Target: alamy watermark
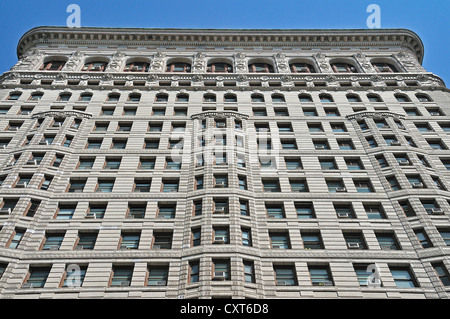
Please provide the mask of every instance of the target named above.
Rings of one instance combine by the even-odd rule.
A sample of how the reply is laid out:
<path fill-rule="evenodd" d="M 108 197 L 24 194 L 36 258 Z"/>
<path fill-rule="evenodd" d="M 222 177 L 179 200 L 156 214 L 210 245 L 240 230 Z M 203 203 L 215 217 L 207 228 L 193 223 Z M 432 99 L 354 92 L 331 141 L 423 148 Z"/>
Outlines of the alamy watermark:
<path fill-rule="evenodd" d="M 67 7 L 66 11 L 67 13 L 71 13 L 68 17 L 66 21 L 67 27 L 72 28 L 80 28 L 81 26 L 81 9 L 79 5 L 75 4 L 71 4 Z"/>
<path fill-rule="evenodd" d="M 381 28 L 381 9 L 379 5 L 375 4 L 371 4 L 367 7 L 366 11 L 367 13 L 371 13 L 367 18 L 366 23 L 368 28 Z"/>

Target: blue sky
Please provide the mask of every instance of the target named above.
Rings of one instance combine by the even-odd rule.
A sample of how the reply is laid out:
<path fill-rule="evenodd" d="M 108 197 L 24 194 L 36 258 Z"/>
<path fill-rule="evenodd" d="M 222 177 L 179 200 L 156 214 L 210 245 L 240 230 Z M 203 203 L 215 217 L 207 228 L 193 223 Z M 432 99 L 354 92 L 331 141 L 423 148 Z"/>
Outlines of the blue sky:
<path fill-rule="evenodd" d="M 321 0 L 167 0 L 161 1 L 147 0 L 0 0 L 0 74 L 8 70 L 17 62 L 16 47 L 21 36 L 30 29 L 39 26 L 66 26 L 66 20 L 69 15 L 66 11 L 68 4 L 78 4 L 81 9 L 81 26 L 98 27 L 182 28 L 222 28 L 243 29 L 247 28 L 278 29 L 367 29 L 366 20 L 369 15 L 366 11 L 368 4 L 378 4 L 381 9 L 381 28 L 405 28 L 414 31 L 421 37 L 425 47 L 424 68 L 440 76 L 448 85 L 450 81 L 450 71 L 448 63 L 450 20 L 448 16 L 450 12 L 450 0 L 444 0 Z"/>

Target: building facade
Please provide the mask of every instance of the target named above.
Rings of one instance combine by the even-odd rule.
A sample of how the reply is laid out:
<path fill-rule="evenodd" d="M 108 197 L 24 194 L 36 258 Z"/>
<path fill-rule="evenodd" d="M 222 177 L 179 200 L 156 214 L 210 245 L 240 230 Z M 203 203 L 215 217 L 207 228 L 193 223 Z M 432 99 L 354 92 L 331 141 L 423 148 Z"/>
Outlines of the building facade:
<path fill-rule="evenodd" d="M 211 30 L 38 27 L 27 32 L 18 43 L 18 63 L 0 77 L 0 298 L 409 298 L 449 298 L 450 289 L 450 171 L 450 95 L 441 78 L 421 67 L 424 49 L 420 38 L 409 30 Z"/>

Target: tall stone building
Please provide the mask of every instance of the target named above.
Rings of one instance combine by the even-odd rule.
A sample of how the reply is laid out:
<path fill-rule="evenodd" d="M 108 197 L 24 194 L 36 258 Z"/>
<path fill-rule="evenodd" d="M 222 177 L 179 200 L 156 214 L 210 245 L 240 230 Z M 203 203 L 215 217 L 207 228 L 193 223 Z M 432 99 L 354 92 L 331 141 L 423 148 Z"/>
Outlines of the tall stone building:
<path fill-rule="evenodd" d="M 409 30 L 227 30 L 137 29 L 38 27 L 27 32 L 18 43 L 18 63 L 0 77 L 0 293 L 2 298 L 321 298 L 449 298 L 450 243 L 450 97 L 442 79 L 421 67 L 424 51 L 420 38 Z"/>

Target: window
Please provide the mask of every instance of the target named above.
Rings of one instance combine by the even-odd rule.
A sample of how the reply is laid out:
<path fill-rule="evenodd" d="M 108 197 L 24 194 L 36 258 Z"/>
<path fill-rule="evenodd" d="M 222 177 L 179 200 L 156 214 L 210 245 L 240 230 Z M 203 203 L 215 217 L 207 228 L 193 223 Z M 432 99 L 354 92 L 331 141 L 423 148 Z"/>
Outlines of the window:
<path fill-rule="evenodd" d="M 337 169 L 337 166 L 334 159 L 319 159 L 319 162 L 322 170 L 332 170 Z"/>
<path fill-rule="evenodd" d="M 60 71 L 64 66 L 66 62 L 64 61 L 47 61 L 49 62 L 45 62 L 40 68 L 40 70 L 45 71 Z"/>
<path fill-rule="evenodd" d="M 397 68 L 390 64 L 381 62 L 377 62 L 372 64 L 375 69 L 378 73 L 394 73 L 398 72 Z"/>
<path fill-rule="evenodd" d="M 200 262 L 197 260 L 193 261 L 190 261 L 189 264 L 189 283 L 194 283 L 199 282 L 199 276 Z"/>
<path fill-rule="evenodd" d="M 388 176 L 390 177 L 386 177 L 386 179 L 390 186 L 392 190 L 399 190 L 401 189 L 400 185 L 397 180 L 394 176 Z"/>
<path fill-rule="evenodd" d="M 237 102 L 237 96 L 234 94 L 228 93 L 224 95 L 224 102 L 231 102 L 229 103 L 234 102 L 232 103 L 236 102 Z"/>
<path fill-rule="evenodd" d="M 260 103 L 265 101 L 264 96 L 261 94 L 252 94 L 251 97 L 251 101 L 254 102 L 260 102 Z M 262 115 L 264 114 L 259 115 L 253 114 L 256 116 L 265 116 L 266 114 Z"/>
<path fill-rule="evenodd" d="M 397 101 L 400 102 L 411 102 L 411 101 L 407 95 L 401 94 L 396 94 L 394 95 Z"/>
<path fill-rule="evenodd" d="M 146 204 L 137 204 L 131 203 L 128 205 L 128 209 L 126 218 L 143 218 L 145 217 L 146 209 Z"/>
<path fill-rule="evenodd" d="M 297 150 L 297 144 L 295 140 L 293 139 L 282 139 L 281 141 L 281 145 L 283 150 Z"/>
<path fill-rule="evenodd" d="M 366 180 L 354 180 L 354 184 L 357 191 L 357 192 L 361 193 L 365 193 L 374 192 L 373 186 L 372 185 L 370 181 Z"/>
<path fill-rule="evenodd" d="M 103 139 L 95 139 L 91 138 L 93 139 L 88 139 L 86 147 L 86 149 L 100 149 L 102 144 Z"/>
<path fill-rule="evenodd" d="M 447 246 L 450 246 L 450 229 L 438 229 L 439 232 L 444 242 Z"/>
<path fill-rule="evenodd" d="M 45 284 L 50 272 L 50 268 L 48 267 L 30 267 L 29 271 L 24 282 L 22 286 L 22 288 L 43 288 Z"/>
<path fill-rule="evenodd" d="M 269 180 L 265 179 L 262 180 L 263 186 L 263 191 L 266 192 L 279 192 L 281 191 L 279 181 L 270 179 Z"/>
<path fill-rule="evenodd" d="M 112 192 L 114 185 L 114 180 L 108 179 L 99 179 L 97 185 L 95 192 L 103 192 L 107 193 Z"/>
<path fill-rule="evenodd" d="M 158 93 L 155 97 L 155 102 L 167 102 L 168 100 L 168 94 L 162 93 Z M 156 115 L 165 115 L 163 114 L 153 114 Z"/>
<path fill-rule="evenodd" d="M 398 267 L 390 266 L 390 271 L 395 283 L 398 289 L 399 288 L 409 288 L 418 287 L 418 286 L 414 277 L 413 276 L 409 267 Z"/>
<path fill-rule="evenodd" d="M 180 170 L 181 168 L 181 162 L 174 161 L 174 160 L 170 158 L 166 158 L 165 169 L 172 170 Z"/>
<path fill-rule="evenodd" d="M 191 230 L 191 247 L 193 247 L 200 246 L 201 242 L 201 228 L 196 228 Z"/>
<path fill-rule="evenodd" d="M 107 157 L 104 164 L 103 168 L 106 169 L 119 169 L 121 162 L 121 158 L 109 158 Z"/>
<path fill-rule="evenodd" d="M 284 206 L 281 204 L 266 204 L 266 213 L 268 218 L 285 218 Z"/>
<path fill-rule="evenodd" d="M 45 235 L 44 241 L 41 247 L 42 250 L 59 250 L 65 235 L 65 233 L 50 233 Z"/>
<path fill-rule="evenodd" d="M 375 103 L 383 102 L 383 101 L 379 95 L 375 94 L 367 94 L 367 97 L 370 102 Z"/>
<path fill-rule="evenodd" d="M 108 62 L 95 61 L 91 62 L 85 63 L 84 68 L 83 66 L 82 71 L 95 72 L 102 72 L 106 69 L 107 63 Z"/>
<path fill-rule="evenodd" d="M 416 235 L 418 240 L 422 247 L 423 248 L 428 248 L 433 247 L 433 246 L 424 229 L 417 229 L 413 231 Z"/>
<path fill-rule="evenodd" d="M 178 192 L 179 185 L 179 181 L 177 180 L 169 180 L 163 179 L 162 186 L 162 192 Z"/>
<path fill-rule="evenodd" d="M 140 179 L 136 178 L 134 182 L 134 185 L 133 192 L 150 192 L 151 183 L 151 179 Z"/>
<path fill-rule="evenodd" d="M 38 209 L 41 202 L 38 200 L 34 200 L 32 199 L 27 207 L 27 208 L 24 215 L 28 217 L 34 217 L 34 216 Z M 5 209 L 5 205 L 2 205 L 4 206 L 0 209 L 0 213 Z"/>
<path fill-rule="evenodd" d="M 96 218 L 101 219 L 103 218 L 106 211 L 107 204 L 89 204 L 88 210 L 87 213 L 86 218 Z"/>
<path fill-rule="evenodd" d="M 232 73 L 233 71 L 232 65 L 231 65 L 227 63 L 222 63 L 218 62 L 216 63 L 211 63 L 207 65 L 207 72 L 214 73 Z"/>
<path fill-rule="evenodd" d="M 368 219 L 382 219 L 386 218 L 385 215 L 384 211 L 381 205 L 379 204 L 364 204 L 364 208 L 366 213 L 368 217 Z"/>
<path fill-rule="evenodd" d="M 85 250 L 93 250 L 97 239 L 98 233 L 92 232 L 79 232 L 77 241 L 76 245 L 76 249 Z"/>
<path fill-rule="evenodd" d="M 19 99 L 22 94 L 21 92 L 11 92 L 7 98 L 7 100 L 9 100 L 14 101 Z"/>
<path fill-rule="evenodd" d="M 65 101 L 63 102 L 69 101 L 72 94 L 70 93 L 61 93 L 60 95 L 59 93 L 58 100 L 59 101 Z"/>
<path fill-rule="evenodd" d="M 244 281 L 248 283 L 255 283 L 255 273 L 254 262 L 252 261 L 245 260 L 243 261 L 244 275 Z"/>
<path fill-rule="evenodd" d="M 338 218 L 354 218 L 355 216 L 355 214 L 353 208 L 351 204 L 347 204 L 341 203 L 343 204 L 335 204 L 333 205 L 336 212 Z"/>
<path fill-rule="evenodd" d="M 289 180 L 290 184 L 292 193 L 293 192 L 309 192 L 308 186 L 306 180 L 304 179 L 291 179 Z"/>
<path fill-rule="evenodd" d="M 26 230 L 22 229 L 15 228 L 15 229 L 12 234 L 9 241 L 7 242 L 6 247 L 12 249 L 17 249 L 25 233 L 25 231 Z"/>
<path fill-rule="evenodd" d="M 131 131 L 132 125 L 132 123 L 130 122 L 119 122 L 117 129 L 118 132 L 127 132 Z"/>
<path fill-rule="evenodd" d="M 284 95 L 280 94 L 272 94 L 272 102 L 277 103 L 287 102 L 286 101 Z"/>
<path fill-rule="evenodd" d="M 347 167 L 347 169 L 352 170 L 363 170 L 364 168 L 364 167 L 361 162 L 360 159 L 349 158 L 345 159 L 345 160 Z"/>
<path fill-rule="evenodd" d="M 3 214 L 11 214 L 17 204 L 18 200 L 19 199 L 3 199 L 3 203 L 1 205 L 0 213 Z"/>
<path fill-rule="evenodd" d="M 291 73 L 314 73 L 316 72 L 313 66 L 309 64 L 305 63 L 294 63 L 290 64 Z"/>
<path fill-rule="evenodd" d="M 143 62 L 130 62 L 132 63 L 127 63 L 124 70 L 126 72 L 145 72 L 149 71 L 149 63 Z"/>
<path fill-rule="evenodd" d="M 355 73 L 357 72 L 356 68 L 352 65 L 347 63 L 332 63 L 331 66 L 334 72 L 337 73 Z"/>
<path fill-rule="evenodd" d="M 334 285 L 333 280 L 331 276 L 331 273 L 328 266 L 319 266 L 308 265 L 308 269 L 310 274 L 311 282 L 313 286 L 332 286 Z"/>
<path fill-rule="evenodd" d="M 361 102 L 361 100 L 359 96 L 355 94 L 348 94 L 346 95 L 347 99 L 348 102 L 352 102 L 356 103 L 357 102 Z"/>
<path fill-rule="evenodd" d="M 167 65 L 166 70 L 166 72 L 178 72 L 187 73 L 191 72 L 191 65 L 187 63 L 178 62 L 174 62 Z"/>
<path fill-rule="evenodd" d="M 243 216 L 248 216 L 250 215 L 249 206 L 249 202 L 246 200 L 242 200 L 242 198 L 239 202 L 240 208 L 240 215 Z"/>
<path fill-rule="evenodd" d="M 369 265 L 365 265 L 355 264 L 354 267 L 355 273 L 356 273 L 359 284 L 361 287 L 365 287 L 369 284 L 373 274 L 373 272 L 368 270 Z"/>
<path fill-rule="evenodd" d="M 273 232 L 269 232 L 269 236 L 271 244 L 271 248 L 274 249 L 290 249 L 290 244 L 289 237 L 287 233 Z"/>
<path fill-rule="evenodd" d="M 171 219 L 175 218 L 176 208 L 176 204 L 158 204 L 158 208 L 157 217 L 160 218 Z"/>
<path fill-rule="evenodd" d="M 450 276 L 448 271 L 444 265 L 443 262 L 438 262 L 440 263 L 433 263 L 432 265 L 435 271 L 437 276 L 440 280 L 443 286 L 447 287 L 450 286 Z"/>
<path fill-rule="evenodd" d="M 432 102 L 432 100 L 428 95 L 424 94 L 417 93 L 419 94 L 416 94 L 417 99 L 421 102 Z"/>
<path fill-rule="evenodd" d="M 157 265 L 149 265 L 147 269 L 147 286 L 166 286 L 168 281 L 169 270 L 169 266 Z"/>
<path fill-rule="evenodd" d="M 418 175 L 407 175 L 408 182 L 410 183 L 411 187 L 416 188 L 425 188 L 425 186 L 420 176 Z"/>
<path fill-rule="evenodd" d="M 345 124 L 341 123 L 330 123 L 331 128 L 333 132 L 338 133 L 342 133 L 347 132 L 347 130 L 345 126 Z"/>
<path fill-rule="evenodd" d="M 111 102 L 115 102 L 119 101 L 120 97 L 120 94 L 116 93 L 112 93 L 108 95 L 107 100 L 107 101 Z M 113 115 L 114 110 L 115 109 L 110 107 L 108 108 L 104 107 L 106 108 L 102 108 L 102 110 L 101 115 L 105 115 L 105 116 L 109 115 Z"/>
<path fill-rule="evenodd" d="M 110 279 L 109 286 L 112 287 L 125 287 L 130 286 L 133 272 L 133 267 L 129 266 L 113 266 Z"/>
<path fill-rule="evenodd" d="M 111 149 L 125 149 L 127 144 L 127 140 L 125 139 L 114 139 L 112 140 Z"/>
<path fill-rule="evenodd" d="M 158 149 L 159 147 L 159 139 L 145 139 L 144 144 L 144 149 Z"/>
<path fill-rule="evenodd" d="M 278 286 L 290 286 L 297 285 L 297 280 L 295 272 L 294 266 L 279 265 L 274 265 L 273 268 L 274 268 L 274 272 L 276 284 Z"/>
<path fill-rule="evenodd" d="M 75 211 L 76 207 L 75 205 L 60 205 L 57 210 L 56 212 L 55 219 L 62 220 L 67 220 L 72 219 L 73 215 Z"/>
<path fill-rule="evenodd" d="M 318 150 L 325 150 L 330 149 L 328 142 L 329 141 L 323 140 L 313 140 L 313 144 L 315 149 Z"/>
<path fill-rule="evenodd" d="M 298 158 L 285 158 L 285 160 L 286 168 L 289 170 L 295 170 L 304 168 L 302 166 L 301 160 Z"/>
<path fill-rule="evenodd" d="M 81 266 L 70 264 L 65 271 L 64 275 L 63 276 L 64 281 L 63 279 L 62 287 L 79 287 L 83 284 L 87 268 L 86 266 Z"/>
<path fill-rule="evenodd" d="M 121 236 L 119 243 L 119 249 L 138 249 L 140 238 L 140 233 L 137 233 L 131 232 L 129 233 L 122 233 Z"/>
<path fill-rule="evenodd" d="M 154 169 L 155 167 L 155 158 L 147 158 L 141 157 L 140 159 L 138 168 L 141 169 Z"/>
<path fill-rule="evenodd" d="M 378 146 L 378 145 L 373 137 L 366 137 L 366 140 L 369 146 L 369 147 L 373 148 Z"/>
<path fill-rule="evenodd" d="M 334 102 L 334 101 L 331 95 L 327 94 L 321 94 L 320 93 L 319 98 L 322 103 L 329 103 Z M 339 116 L 335 114 L 337 113 L 337 110 L 335 109 L 331 109 L 331 111 L 330 115 L 328 114 L 326 110 L 325 109 L 325 113 L 328 115 L 326 116 Z"/>
<path fill-rule="evenodd" d="M 71 179 L 69 183 L 69 185 L 67 189 L 67 192 L 74 192 L 72 193 L 78 192 L 82 192 L 84 189 L 86 182 L 86 180 L 84 179 Z"/>
<path fill-rule="evenodd" d="M 361 233 L 351 232 L 353 233 L 344 233 L 344 238 L 348 249 L 367 249 L 363 236 L 363 234 Z"/>
<path fill-rule="evenodd" d="M 87 102 L 91 101 L 93 94 L 91 93 L 81 93 L 79 98 L 78 100 L 80 101 Z"/>
<path fill-rule="evenodd" d="M 212 279 L 215 280 L 230 280 L 230 264 L 229 260 L 214 259 L 213 262 L 213 275 Z"/>
<path fill-rule="evenodd" d="M 252 246 L 251 231 L 249 228 L 243 228 L 241 229 L 242 239 L 242 245 L 245 246 L 251 247 Z"/>
<path fill-rule="evenodd" d="M 295 203 L 295 206 L 297 217 L 301 219 L 310 219 L 315 218 L 315 214 L 314 207 L 312 202 L 307 202 L 303 203 Z"/>
<path fill-rule="evenodd" d="M 430 147 L 434 150 L 443 150 L 447 149 L 447 146 L 440 140 L 427 140 L 428 143 Z"/>
<path fill-rule="evenodd" d="M 153 233 L 153 242 L 152 249 L 171 249 L 172 247 L 172 232 L 160 231 L 158 231 Z"/>
<path fill-rule="evenodd" d="M 61 164 L 63 159 L 64 159 L 64 155 L 56 154 L 53 161 L 52 166 L 55 167 L 60 167 Z"/>
<path fill-rule="evenodd" d="M 193 215 L 196 216 L 201 216 L 202 214 L 202 199 L 193 201 Z"/>
<path fill-rule="evenodd" d="M 322 124 L 318 123 L 309 123 L 307 124 L 309 131 L 309 132 L 314 133 L 324 132 L 324 128 L 323 130 Z"/>
<path fill-rule="evenodd" d="M 214 208 L 213 206 L 214 212 L 214 214 L 228 214 L 229 212 L 229 210 L 228 199 L 217 198 L 213 200 L 214 204 L 213 202 Z"/>
<path fill-rule="evenodd" d="M 35 92 L 33 93 L 32 93 L 29 99 L 31 101 L 37 101 L 41 100 L 44 94 L 44 93 L 39 92 Z"/>
<path fill-rule="evenodd" d="M 302 103 L 308 103 L 313 102 L 311 95 L 307 94 L 300 94 L 299 97 L 299 102 Z"/>
<path fill-rule="evenodd" d="M 213 243 L 216 244 L 228 244 L 229 242 L 229 231 L 228 227 L 222 227 L 214 226 L 213 229 Z"/>
<path fill-rule="evenodd" d="M 345 192 L 347 191 L 342 180 L 334 180 L 328 179 L 330 180 L 326 180 L 327 188 L 328 186 L 328 191 L 333 193 L 340 192 Z"/>
<path fill-rule="evenodd" d="M 321 236 L 319 232 L 303 231 L 301 231 L 301 235 L 304 249 L 322 249 L 324 248 Z"/>
<path fill-rule="evenodd" d="M 416 215 L 412 207 L 409 202 L 409 201 L 405 200 L 407 201 L 403 201 L 399 202 L 399 206 L 400 205 L 402 210 L 407 217 L 409 217 L 416 216 Z"/>
<path fill-rule="evenodd" d="M 249 64 L 248 67 L 250 73 L 273 73 L 274 71 L 273 66 L 269 64 L 263 63 L 251 63 L 253 64 Z"/>

